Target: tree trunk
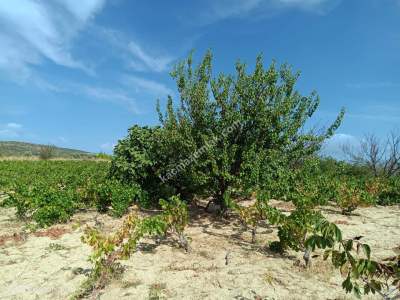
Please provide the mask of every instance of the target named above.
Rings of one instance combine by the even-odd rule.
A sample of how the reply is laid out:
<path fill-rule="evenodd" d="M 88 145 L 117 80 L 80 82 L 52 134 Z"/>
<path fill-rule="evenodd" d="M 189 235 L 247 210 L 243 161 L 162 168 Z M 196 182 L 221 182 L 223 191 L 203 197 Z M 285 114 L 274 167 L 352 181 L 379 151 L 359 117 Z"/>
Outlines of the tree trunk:
<path fill-rule="evenodd" d="M 227 186 L 225 181 L 223 177 L 220 177 L 218 180 L 219 185 L 218 183 L 219 190 L 218 190 L 213 202 L 220 207 L 222 213 L 226 211 L 227 207 L 224 200 L 224 195 L 227 189 Z"/>

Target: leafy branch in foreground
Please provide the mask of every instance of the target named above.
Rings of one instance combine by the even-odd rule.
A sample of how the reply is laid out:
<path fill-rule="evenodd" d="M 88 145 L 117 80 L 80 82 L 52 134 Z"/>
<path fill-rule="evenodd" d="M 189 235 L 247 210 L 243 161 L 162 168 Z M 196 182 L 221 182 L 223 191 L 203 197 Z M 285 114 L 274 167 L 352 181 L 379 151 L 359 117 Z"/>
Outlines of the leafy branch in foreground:
<path fill-rule="evenodd" d="M 363 294 L 378 293 L 385 299 L 391 299 L 390 294 L 396 293 L 400 293 L 400 256 L 391 257 L 386 259 L 382 262 L 375 261 L 371 259 L 371 251 L 370 246 L 359 241 L 363 237 L 357 237 L 350 239 L 343 240 L 339 238 L 341 235 L 333 237 L 330 229 L 337 226 L 325 220 L 318 225 L 322 235 L 316 235 L 310 236 L 306 242 L 308 249 L 313 250 L 316 248 L 328 248 L 324 253 L 324 261 L 330 257 L 334 267 L 339 268 L 342 276 L 346 278 L 342 283 L 342 287 L 348 292 L 354 292 L 358 298 Z M 336 239 L 336 243 L 332 246 L 326 243 L 327 240 L 331 241 Z M 360 252 L 364 253 L 361 256 Z"/>
<path fill-rule="evenodd" d="M 225 201 L 228 206 L 238 213 L 239 218 L 244 225 L 252 230 L 252 239 L 254 243 L 256 228 L 262 222 L 278 225 L 279 242 L 270 243 L 270 248 L 280 252 L 290 248 L 296 251 L 304 251 L 304 257 L 306 268 L 311 264 L 312 252 L 317 249 L 326 249 L 324 253 L 324 261 L 330 257 L 334 267 L 340 269 L 341 274 L 346 278 L 341 285 L 347 292 L 354 292 L 358 298 L 361 294 L 378 293 L 387 300 L 392 293 L 400 293 L 400 256 L 390 258 L 383 262 L 378 262 L 371 259 L 371 251 L 370 246 L 359 241 L 361 237 L 356 237 L 352 239 L 342 239 L 342 232 L 334 223 L 330 223 L 321 213 L 308 207 L 300 206 L 288 215 L 284 215 L 281 211 L 268 205 L 267 201 L 261 197 L 251 206 L 243 207 L 226 197 Z M 364 256 L 360 253 L 362 249 Z"/>
<path fill-rule="evenodd" d="M 316 248 L 325 249 L 324 258 L 326 261 L 330 255 L 333 266 L 340 269 L 341 274 L 346 277 L 341 286 L 348 292 L 354 292 L 359 298 L 361 294 L 378 293 L 386 299 L 390 293 L 396 292 L 400 293 L 400 256 L 391 258 L 389 263 L 379 262 L 371 260 L 371 250 L 369 245 L 360 242 L 361 237 L 343 240 L 341 230 L 333 223 L 331 223 L 324 218 L 320 212 L 305 208 L 297 208 L 290 215 L 283 219 L 278 231 L 279 241 L 281 249 L 290 248 L 296 251 L 303 250 L 306 266 L 310 265 L 311 261 L 312 253 Z M 364 256 L 359 255 L 362 248 Z"/>
<path fill-rule="evenodd" d="M 359 298 L 361 294 L 378 293 L 386 299 L 391 292 L 395 291 L 400 293 L 400 256 L 391 258 L 392 261 L 388 263 L 378 262 L 371 259 L 371 250 L 369 245 L 360 242 L 361 237 L 343 240 L 341 230 L 334 224 L 329 222 L 318 212 L 301 209 L 296 209 L 291 215 L 286 218 L 280 227 L 278 233 L 282 247 L 288 247 L 294 250 L 305 250 L 304 257 L 307 267 L 311 262 L 312 252 L 316 249 L 327 249 L 324 254 L 324 258 L 326 261 L 330 255 L 333 266 L 340 269 L 341 274 L 346 277 L 341 286 L 348 292 L 354 292 Z M 364 256 L 359 255 L 362 248 Z"/>
<path fill-rule="evenodd" d="M 187 251 L 189 250 L 189 244 L 183 232 L 188 222 L 188 212 L 186 204 L 180 200 L 179 196 L 172 196 L 168 201 L 160 199 L 160 204 L 163 209 L 162 213 L 158 215 L 150 217 L 140 217 L 137 210 L 132 211 L 124 220 L 122 225 L 114 234 L 106 235 L 100 232 L 97 228 L 90 227 L 86 227 L 82 241 L 94 248 L 89 260 L 94 264 L 88 279 L 84 282 L 80 291 L 72 297 L 79 299 L 91 294 L 96 295 L 113 278 L 122 273 L 123 269 L 117 260 L 128 259 L 132 253 L 136 251 L 136 247 L 142 238 L 146 237 L 165 236 L 168 232 L 175 233 L 178 237 L 179 244 Z"/>

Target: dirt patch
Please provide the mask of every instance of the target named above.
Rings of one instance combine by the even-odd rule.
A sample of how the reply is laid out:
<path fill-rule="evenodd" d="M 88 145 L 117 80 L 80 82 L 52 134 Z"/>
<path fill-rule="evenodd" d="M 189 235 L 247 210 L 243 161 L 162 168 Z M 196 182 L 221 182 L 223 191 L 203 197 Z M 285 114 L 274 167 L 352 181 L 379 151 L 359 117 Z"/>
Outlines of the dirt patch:
<path fill-rule="evenodd" d="M 121 261 L 125 271 L 120 279 L 112 282 L 100 295 L 99 299 L 286 299 L 356 299 L 351 295 L 346 295 L 341 286 L 342 279 L 338 271 L 332 268 L 329 262 L 323 261 L 321 253 L 317 252 L 310 268 L 305 268 L 301 253 L 291 252 L 281 255 L 269 251 L 267 246 L 269 242 L 278 240 L 276 227 L 258 229 L 256 244 L 251 244 L 251 232 L 244 230 L 236 219 L 222 220 L 212 215 L 200 212 L 192 215 L 190 226 L 185 231 L 191 242 L 192 251 L 188 253 L 174 246 L 173 240 L 167 239 L 158 246 L 153 240 L 145 240 L 129 260 Z M 0 299 L 66 299 L 75 292 L 86 278 L 91 266 L 87 259 L 92 249 L 79 241 L 86 224 L 97 224 L 108 232 L 114 231 L 121 221 L 95 212 L 83 212 L 76 215 L 69 224 L 51 227 L 34 235 L 29 235 L 23 243 L 9 243 L 7 248 L 0 248 Z M 331 209 L 322 212 L 331 221 L 337 223 L 342 230 L 345 238 L 363 235 L 363 241 L 371 245 L 373 258 L 380 259 L 396 255 L 399 250 L 400 240 L 400 209 L 397 205 L 390 207 L 373 207 L 356 209 L 356 215 L 344 216 Z M 21 232 L 24 225 L 14 218 L 11 211 L 0 209 L 0 236 L 13 236 L 13 232 Z M 290 209 L 286 203 L 275 203 L 284 209 Z M 362 299 L 379 299 L 379 296 L 369 296 Z"/>
<path fill-rule="evenodd" d="M 333 222 L 336 224 L 339 225 L 350 225 L 350 223 L 346 220 L 337 220 Z"/>
<path fill-rule="evenodd" d="M 34 236 L 39 237 L 48 237 L 54 240 L 54 239 L 58 239 L 65 234 L 70 232 L 71 230 L 68 228 L 54 227 L 52 227 L 45 230 L 37 231 L 33 233 Z"/>
<path fill-rule="evenodd" d="M 295 210 L 295 205 L 291 202 L 284 202 L 275 200 L 271 200 L 269 203 L 271 206 L 277 208 L 286 212 L 290 212 L 294 210 Z"/>
<path fill-rule="evenodd" d="M 25 241 L 27 237 L 27 235 L 23 233 L 14 233 L 10 235 L 4 235 L 0 236 L 0 247 L 4 246 L 5 245 L 9 242 L 13 243 L 14 244 L 19 244 Z"/>

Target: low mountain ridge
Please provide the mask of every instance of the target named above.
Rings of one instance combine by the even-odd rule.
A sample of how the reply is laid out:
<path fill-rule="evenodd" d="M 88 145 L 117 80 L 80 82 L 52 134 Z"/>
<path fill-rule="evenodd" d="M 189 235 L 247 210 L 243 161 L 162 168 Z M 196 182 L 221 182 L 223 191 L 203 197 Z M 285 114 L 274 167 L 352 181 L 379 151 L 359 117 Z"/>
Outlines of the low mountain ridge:
<path fill-rule="evenodd" d="M 40 152 L 42 148 L 49 145 L 44 145 L 24 142 L 10 141 L 0 141 L 0 156 L 7 157 L 13 156 L 14 157 L 22 157 L 39 156 Z M 58 147 L 54 146 L 54 157 L 59 158 L 78 158 L 85 157 L 94 155 L 92 153 L 80 150 Z"/>

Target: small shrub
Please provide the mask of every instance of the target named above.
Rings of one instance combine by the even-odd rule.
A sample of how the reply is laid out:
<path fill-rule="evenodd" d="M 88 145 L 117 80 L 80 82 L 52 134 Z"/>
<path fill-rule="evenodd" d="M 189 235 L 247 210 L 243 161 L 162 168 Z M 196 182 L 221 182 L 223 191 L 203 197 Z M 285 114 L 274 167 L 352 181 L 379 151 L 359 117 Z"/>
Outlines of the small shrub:
<path fill-rule="evenodd" d="M 281 255 L 284 251 L 283 246 L 282 248 L 282 243 L 279 241 L 273 241 L 269 243 L 269 249 L 273 252 L 277 253 L 281 253 Z"/>
<path fill-rule="evenodd" d="M 33 220 L 41 227 L 49 226 L 54 224 L 59 223 L 67 222 L 75 211 L 76 208 L 73 199 L 70 194 L 62 192 L 56 192 L 49 195 L 41 201 L 41 205 L 35 210 L 32 216 Z"/>
<path fill-rule="evenodd" d="M 17 208 L 17 215 L 22 218 L 28 218 L 36 222 L 39 227 L 43 227 L 52 225 L 56 223 L 67 222 L 76 209 L 76 203 L 73 194 L 69 191 L 58 190 L 51 187 L 38 186 L 33 188 L 21 187 L 16 193 L 10 194 L 10 203 Z"/>
<path fill-rule="evenodd" d="M 377 204 L 382 205 L 391 205 L 400 204 L 400 176 L 389 178 L 384 184 L 378 196 Z"/>
<path fill-rule="evenodd" d="M 94 156 L 98 159 L 107 160 L 111 161 L 113 157 L 114 156 L 101 152 L 99 153 L 98 153 Z"/>
<path fill-rule="evenodd" d="M 44 146 L 41 146 L 40 150 L 39 151 L 39 158 L 43 160 L 47 160 L 52 158 L 55 157 L 56 149 L 56 147 L 52 145 L 48 145 Z"/>
<path fill-rule="evenodd" d="M 353 184 L 346 183 L 342 183 L 339 188 L 338 193 L 337 205 L 341 208 L 342 212 L 342 214 L 346 214 L 347 215 L 352 213 L 352 212 L 359 207 L 362 202 L 362 199 L 361 192 L 358 187 Z"/>
<path fill-rule="evenodd" d="M 73 297 L 77 298 L 81 298 L 91 293 L 95 293 L 102 289 L 112 278 L 121 273 L 121 265 L 117 262 L 122 259 L 127 259 L 136 250 L 136 246 L 142 238 L 146 236 L 151 237 L 165 235 L 170 231 L 177 234 L 180 242 L 185 238 L 183 232 L 188 220 L 188 213 L 186 204 L 181 201 L 177 195 L 167 200 L 160 200 L 160 205 L 165 209 L 162 214 L 145 218 L 140 217 L 136 211 L 132 211 L 124 220 L 123 225 L 113 234 L 107 236 L 94 227 L 86 227 L 82 241 L 92 247 L 93 251 L 90 258 L 94 266 L 86 282 L 82 285 L 82 289 Z"/>
<path fill-rule="evenodd" d="M 107 212 L 110 206 L 112 209 L 112 214 L 117 217 L 124 215 L 127 211 L 130 205 L 131 205 L 135 202 L 143 206 L 147 206 L 147 198 L 146 194 L 142 191 L 138 185 L 130 185 L 124 184 L 118 181 L 112 180 L 108 180 L 101 184 L 97 187 L 96 206 L 99 212 Z"/>

